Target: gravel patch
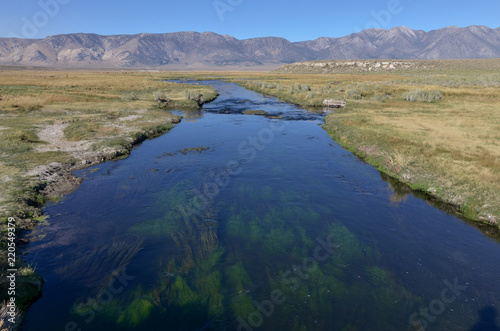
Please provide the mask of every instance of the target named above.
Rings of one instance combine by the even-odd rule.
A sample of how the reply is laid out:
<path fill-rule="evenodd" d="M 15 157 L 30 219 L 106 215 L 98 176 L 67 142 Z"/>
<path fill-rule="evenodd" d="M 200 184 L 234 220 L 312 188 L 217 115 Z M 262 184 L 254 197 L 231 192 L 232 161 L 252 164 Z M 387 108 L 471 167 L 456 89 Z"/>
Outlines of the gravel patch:
<path fill-rule="evenodd" d="M 37 152 L 58 151 L 65 152 L 74 152 L 85 151 L 89 149 L 91 142 L 87 141 L 77 141 L 75 142 L 64 139 L 64 129 L 70 124 L 64 123 L 58 123 L 51 125 L 47 125 L 41 128 L 37 133 L 39 139 L 48 143 L 48 145 L 39 146 L 34 150 Z"/>

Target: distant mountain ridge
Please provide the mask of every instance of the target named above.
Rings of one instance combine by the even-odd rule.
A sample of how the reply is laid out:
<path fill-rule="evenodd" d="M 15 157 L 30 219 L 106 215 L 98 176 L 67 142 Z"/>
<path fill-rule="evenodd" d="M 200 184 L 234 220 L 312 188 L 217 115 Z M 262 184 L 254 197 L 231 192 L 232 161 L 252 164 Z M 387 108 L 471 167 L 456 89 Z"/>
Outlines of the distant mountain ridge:
<path fill-rule="evenodd" d="M 43 39 L 0 38 L 0 65 L 11 65 L 104 68 L 132 68 L 215 67 L 256 67 L 264 65 L 278 65 L 302 61 L 338 59 L 455 59 L 500 58 L 500 28 L 494 29 L 483 26 L 472 26 L 461 28 L 452 26 L 427 32 L 420 30 L 413 30 L 403 26 L 390 29 L 369 29 L 340 38 L 321 37 L 315 40 L 299 42 L 291 42 L 285 39 L 276 37 L 256 38 L 239 40 L 231 36 L 213 33 L 181 32 L 158 34 L 119 35 L 107 36 L 81 33 L 51 36 Z"/>

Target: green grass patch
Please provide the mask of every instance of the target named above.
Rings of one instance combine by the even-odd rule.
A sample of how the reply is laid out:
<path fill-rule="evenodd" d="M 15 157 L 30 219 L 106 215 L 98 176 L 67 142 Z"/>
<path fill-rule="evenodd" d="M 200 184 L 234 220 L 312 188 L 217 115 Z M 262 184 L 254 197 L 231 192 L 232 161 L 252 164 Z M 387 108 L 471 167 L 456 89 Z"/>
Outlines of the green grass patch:
<path fill-rule="evenodd" d="M 96 123 L 88 122 L 82 122 L 78 121 L 80 122 L 75 122 L 71 124 L 64 129 L 64 136 L 67 140 L 72 141 L 86 140 L 94 137 L 97 133 L 99 129 L 100 125 Z"/>

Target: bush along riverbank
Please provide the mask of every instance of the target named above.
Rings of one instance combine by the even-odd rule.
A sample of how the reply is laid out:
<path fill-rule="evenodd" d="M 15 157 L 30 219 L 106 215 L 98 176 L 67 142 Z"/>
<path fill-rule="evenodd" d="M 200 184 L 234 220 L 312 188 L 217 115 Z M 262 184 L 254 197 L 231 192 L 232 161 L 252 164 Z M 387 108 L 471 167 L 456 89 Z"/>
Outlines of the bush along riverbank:
<path fill-rule="evenodd" d="M 498 227 L 500 212 L 500 150 L 498 146 L 500 139 L 500 95 L 499 72 L 482 69 L 472 70 L 458 66 L 436 71 L 354 75 L 347 75 L 255 74 L 253 79 L 243 80 L 235 75 L 230 80 L 255 91 L 306 107 L 322 105 L 322 101 L 329 99 L 346 101 L 345 109 L 327 109 L 324 128 L 334 140 L 384 173 L 406 184 L 415 191 L 421 192 L 453 206 L 458 214 L 468 219 L 487 223 Z"/>
<path fill-rule="evenodd" d="M 195 110 L 218 97 L 217 91 L 208 86 L 167 83 L 159 81 L 165 74 L 84 72 L 7 72 L 0 72 L 11 85 L 0 85 L 0 115 L 2 122 L 0 129 L 0 227 L 1 231 L 0 244 L 0 330 L 16 329 L 19 325 L 23 312 L 41 293 L 43 280 L 33 267 L 26 265 L 22 258 L 23 249 L 28 242 L 27 234 L 36 226 L 48 222 L 41 209 L 47 201 L 55 201 L 77 189 L 82 180 L 71 173 L 106 161 L 128 156 L 135 146 L 147 139 L 156 137 L 168 131 L 182 119 L 167 110 L 179 108 Z M 158 96 L 169 99 L 168 105 L 159 101 Z M 66 89 L 74 89 L 76 93 L 70 92 L 64 97 Z M 83 92 L 86 96 L 81 100 Z"/>

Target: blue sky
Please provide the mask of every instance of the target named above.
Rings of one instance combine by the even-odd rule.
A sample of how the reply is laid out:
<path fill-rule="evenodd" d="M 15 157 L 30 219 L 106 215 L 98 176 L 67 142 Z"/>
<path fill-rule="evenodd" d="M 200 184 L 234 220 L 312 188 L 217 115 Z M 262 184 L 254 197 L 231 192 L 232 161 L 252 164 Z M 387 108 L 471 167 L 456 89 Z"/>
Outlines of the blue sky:
<path fill-rule="evenodd" d="M 212 32 L 231 35 L 239 39 L 270 36 L 283 37 L 292 41 L 309 40 L 324 36 L 331 37 L 341 37 L 368 28 L 378 27 L 388 29 L 392 27 L 405 25 L 413 29 L 432 30 L 452 25 L 462 27 L 472 25 L 485 25 L 492 28 L 500 28 L 500 0 L 469 1 L 459 0 L 376 0 L 326 1 L 312 0 L 306 1 L 222 0 L 133 0 L 23 0 L 11 1 L 3 0 L 0 12 L 0 37 L 15 36 L 29 38 L 43 38 L 50 35 L 81 32 L 109 35 L 114 34 L 157 33 L 184 31 Z"/>

